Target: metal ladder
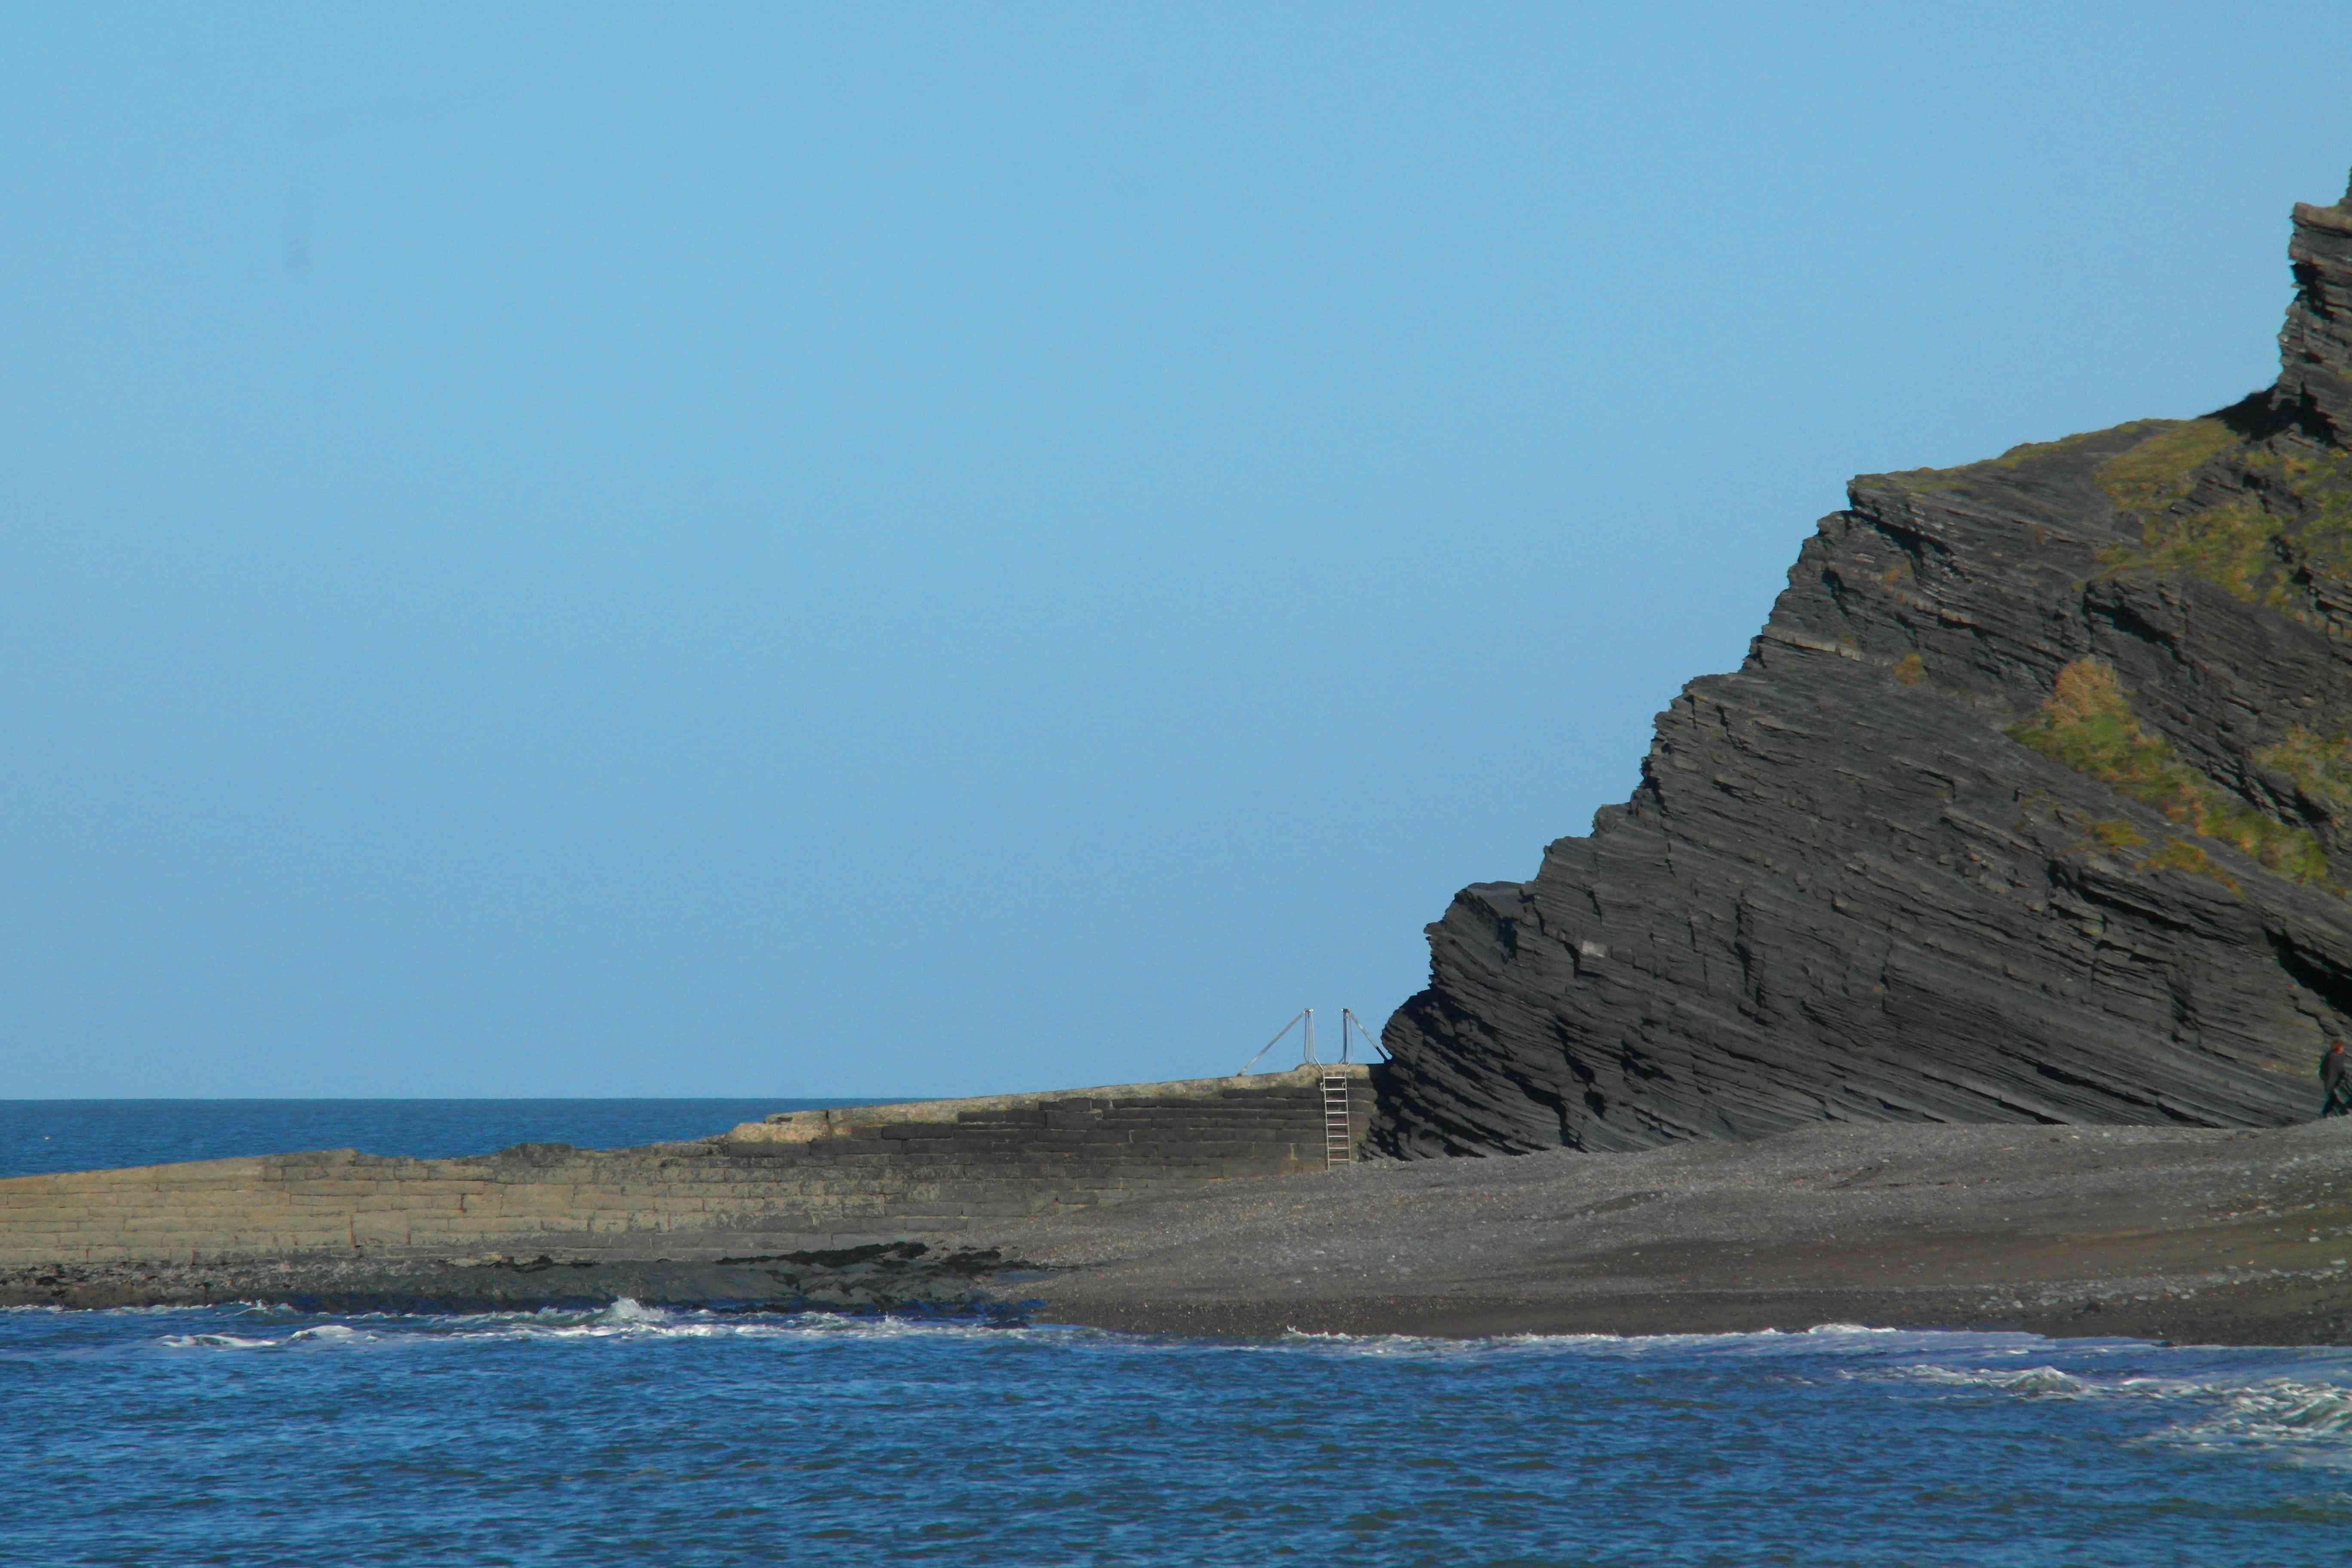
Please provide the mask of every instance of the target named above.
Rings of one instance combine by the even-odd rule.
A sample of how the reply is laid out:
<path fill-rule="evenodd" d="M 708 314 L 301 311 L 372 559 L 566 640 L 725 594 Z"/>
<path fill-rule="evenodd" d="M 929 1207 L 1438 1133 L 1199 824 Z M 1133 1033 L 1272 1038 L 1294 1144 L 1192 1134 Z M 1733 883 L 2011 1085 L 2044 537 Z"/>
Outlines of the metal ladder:
<path fill-rule="evenodd" d="M 1342 1070 L 1327 1068 L 1321 1074 L 1327 1170 L 1352 1164 L 1354 1152 L 1349 1074 Z"/>

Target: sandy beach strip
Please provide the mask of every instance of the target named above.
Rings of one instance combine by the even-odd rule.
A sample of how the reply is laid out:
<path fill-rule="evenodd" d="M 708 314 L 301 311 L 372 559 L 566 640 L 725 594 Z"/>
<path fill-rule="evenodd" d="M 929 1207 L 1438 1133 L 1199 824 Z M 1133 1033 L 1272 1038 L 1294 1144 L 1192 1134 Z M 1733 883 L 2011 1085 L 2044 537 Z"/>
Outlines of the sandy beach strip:
<path fill-rule="evenodd" d="M 289 1260 L 229 1266 L 103 1265 L 0 1271 L 0 1304 L 92 1306 L 299 1299 L 330 1310 L 519 1308 L 634 1299 L 680 1305 L 756 1302 L 789 1289 L 847 1310 L 1021 1302 L 1029 1320 L 1158 1333 L 1264 1336 L 1288 1331 L 1449 1335 L 1797 1331 L 1824 1322 L 2271 1344 L 2352 1342 L 2352 1119 L 2265 1131 L 2032 1126 L 1822 1125 L 1754 1143 L 1679 1145 L 1642 1152 L 1368 1163 L 1320 1175 L 1233 1181 L 1199 1195 L 1147 1199 L 934 1243 L 927 1258 L 839 1270 L 683 1258 L 673 1236 L 667 1258 Z M 942 1266 L 957 1248 L 997 1250 L 998 1267 Z"/>

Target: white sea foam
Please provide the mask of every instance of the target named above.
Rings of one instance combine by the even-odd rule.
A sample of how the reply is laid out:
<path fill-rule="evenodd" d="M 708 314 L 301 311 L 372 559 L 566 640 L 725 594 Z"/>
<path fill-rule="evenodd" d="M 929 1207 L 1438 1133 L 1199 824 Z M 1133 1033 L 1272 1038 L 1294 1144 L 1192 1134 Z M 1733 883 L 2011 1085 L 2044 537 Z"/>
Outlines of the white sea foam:
<path fill-rule="evenodd" d="M 1990 1388 L 2026 1395 L 2080 1395 L 2092 1392 L 2092 1385 L 2080 1377 L 2053 1366 L 2045 1365 L 2018 1370 L 1983 1370 L 1927 1365 L 1905 1369 L 1905 1374 L 1919 1381 L 1958 1386 Z"/>
<path fill-rule="evenodd" d="M 2201 1375 L 2164 1376 L 2135 1373 L 2102 1375 L 2094 1365 L 2070 1371 L 2051 1365 L 2013 1368 L 1931 1363 L 1859 1373 L 1857 1376 L 1885 1376 L 1956 1387 L 1995 1391 L 2022 1396 L 2123 1401 L 2180 1408 L 2179 1420 L 2135 1441 L 2158 1446 L 2212 1451 L 2269 1450 L 2300 1463 L 2352 1470 L 2352 1386 L 2300 1376 L 2217 1377 L 2210 1368 Z M 2127 1357 L 2139 1363 L 2149 1347 L 2120 1343 L 2083 1348 L 2086 1360 Z"/>
<path fill-rule="evenodd" d="M 602 1321 L 615 1324 L 663 1323 L 670 1321 L 670 1314 L 660 1308 L 648 1308 L 631 1298 L 622 1297 L 611 1304 L 599 1317 Z"/>
<path fill-rule="evenodd" d="M 274 1347 L 283 1342 L 274 1339 L 252 1338 L 216 1332 L 165 1335 L 160 1342 L 173 1348 L 261 1349 Z"/>
<path fill-rule="evenodd" d="M 402 1319 L 385 1324 L 405 1335 L 462 1342 L 629 1342 L 710 1340 L 775 1340 L 798 1342 L 905 1337 L 935 1340 L 1030 1334 L 1040 1331 L 883 1317 L 852 1317 L 819 1312 L 778 1316 L 750 1316 L 653 1307 L 625 1298 L 598 1311 L 546 1309 L 527 1312 L 499 1312 Z"/>
<path fill-rule="evenodd" d="M 1766 1330 L 1734 1333 L 1628 1335 L 1601 1333 L 1501 1335 L 1465 1339 L 1405 1335 L 1352 1334 L 1288 1329 L 1278 1340 L 1240 1342 L 1192 1342 L 1203 1350 L 1364 1357 L 1461 1359 L 1567 1353 L 1628 1360 L 1696 1352 L 1710 1357 L 1801 1358 L 1853 1357 L 1881 1363 L 1907 1356 L 1984 1356 L 2048 1354 L 2053 1342 L 2029 1334 L 1924 1331 L 1835 1323 L 1794 1331 Z M 1137 1345 L 1155 1349 L 1167 1342 L 1136 1337 Z"/>
<path fill-rule="evenodd" d="M 305 1328 L 298 1331 L 289 1337 L 289 1342 L 309 1342 L 335 1344 L 373 1342 L 375 1335 L 339 1323 L 330 1323 Z"/>
<path fill-rule="evenodd" d="M 1451 1339 L 1413 1335 L 1359 1334 L 1286 1328 L 1280 1338 L 1270 1341 L 1182 1341 L 1187 1346 L 1209 1352 L 1268 1353 L 1323 1353 L 1356 1358 L 1460 1358 L 1490 1355 L 1533 1342 L 1533 1335 L 1479 1339 Z M 1158 1352 L 1166 1349 L 1167 1342 L 1134 1337 L 1124 1342 L 1142 1351 Z"/>
<path fill-rule="evenodd" d="M 2300 1462 L 2322 1464 L 2336 1468 L 2352 1468 L 2352 1388 L 2278 1378 L 2239 1388 L 2207 1387 L 2200 1392 L 2218 1405 L 2200 1419 L 2184 1422 L 2154 1436 L 2151 1442 L 2206 1450 L 2254 1447 L 2280 1451 Z"/>

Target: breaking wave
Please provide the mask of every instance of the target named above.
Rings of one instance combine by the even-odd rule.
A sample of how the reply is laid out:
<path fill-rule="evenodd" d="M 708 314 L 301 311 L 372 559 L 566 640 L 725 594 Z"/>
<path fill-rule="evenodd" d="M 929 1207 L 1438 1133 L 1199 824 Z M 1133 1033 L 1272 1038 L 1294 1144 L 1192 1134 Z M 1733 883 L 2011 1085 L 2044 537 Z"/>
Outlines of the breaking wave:
<path fill-rule="evenodd" d="M 2209 1387 L 2190 1394 L 2218 1406 L 2201 1416 L 2179 1423 L 2155 1436 L 2149 1441 L 2210 1450 L 2256 1447 L 2284 1450 L 2301 1461 L 2352 1470 L 2352 1389 L 2331 1384 L 2312 1384 L 2281 1377 L 2238 1388 Z"/>
<path fill-rule="evenodd" d="M 2309 1375 L 2261 1374 L 2258 1362 L 2242 1376 L 2214 1375 L 2221 1365 L 2185 1374 L 2151 1373 L 2139 1365 L 2154 1358 L 2145 1346 L 2110 1346 L 2086 1352 L 2073 1371 L 2048 1363 L 2014 1367 L 1924 1361 L 1868 1374 L 1947 1389 L 2041 1398 L 2053 1397 L 2154 1409 L 2172 1418 L 2135 1439 L 2141 1446 L 2245 1452 L 2268 1450 L 2294 1463 L 2352 1468 L 2352 1370 L 2336 1352 L 2302 1352 L 2301 1359 L 2322 1361 L 2316 1371 L 2345 1376 L 2346 1382 L 2325 1381 Z M 2221 1363 L 2288 1352 L 2224 1352 L 2189 1348 L 2165 1352 L 2164 1358 L 2194 1358 Z"/>
<path fill-rule="evenodd" d="M 253 1305 L 242 1313 L 251 1329 L 162 1335 L 156 1342 L 172 1349 L 257 1350 L 409 1343 L 629 1342 L 749 1340 L 951 1339 L 969 1335 L 995 1339 L 1022 1333 L 1097 1338 L 1095 1331 L 1024 1329 L 979 1322 L 875 1316 L 856 1317 L 816 1311 L 790 1314 L 734 1314 L 651 1306 L 625 1297 L 598 1310 L 541 1309 L 535 1310 L 454 1314 L 367 1313 L 352 1315 L 352 1321 L 313 1323 L 269 1334 L 270 1321 L 300 1317 L 292 1307 Z"/>
<path fill-rule="evenodd" d="M 1910 1369 L 1910 1374 L 1919 1381 L 1964 1387 L 1981 1387 L 2030 1395 L 2081 1395 L 2089 1391 L 2089 1386 L 2082 1378 L 2053 1366 L 2042 1365 L 2015 1371 L 1968 1369 L 1928 1365 Z"/>

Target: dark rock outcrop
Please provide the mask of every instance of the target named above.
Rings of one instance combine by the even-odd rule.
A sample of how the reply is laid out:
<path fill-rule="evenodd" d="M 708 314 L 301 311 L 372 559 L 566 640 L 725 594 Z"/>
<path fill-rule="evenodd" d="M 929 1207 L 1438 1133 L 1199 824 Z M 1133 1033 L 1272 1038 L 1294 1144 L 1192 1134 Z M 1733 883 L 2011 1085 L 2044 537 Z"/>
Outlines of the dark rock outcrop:
<path fill-rule="evenodd" d="M 2202 420 L 2151 420 L 2018 449 L 1965 468 L 1862 477 L 1808 543 L 1740 671 L 1693 681 L 1661 718 L 1635 797 L 1548 848 L 1534 880 L 1469 887 L 1431 930 L 1432 983 L 1389 1021 L 1375 1145 L 1405 1155 L 1638 1148 L 1682 1139 L 1749 1139 L 1818 1120 L 2278 1125 L 2316 1111 L 2314 1064 L 2329 1036 L 2352 1033 L 2352 194 L 2339 206 L 2294 209 L 2294 281 L 2277 384 Z"/>
<path fill-rule="evenodd" d="M 1018 1317 L 1019 1305 L 988 1287 L 998 1279 L 1017 1287 L 1038 1275 L 1034 1266 L 994 1248 L 934 1248 L 924 1242 L 907 1242 L 690 1261 L 655 1258 L 577 1257 L 352 1258 L 288 1257 L 206 1263 L 152 1259 L 0 1267 L 0 1306 L 101 1308 L 268 1301 L 306 1311 L 427 1313 L 602 1310 L 625 1299 L 641 1306 L 701 1308 L 740 1312 L 950 1315 L 999 1322 Z"/>
<path fill-rule="evenodd" d="M 2281 334 L 2282 375 L 2276 390 L 2280 400 L 2298 412 L 2315 412 L 2338 437 L 2352 433 L 2352 190 L 2344 202 L 2329 209 L 2297 203 L 2290 257 L 2298 290 Z"/>

